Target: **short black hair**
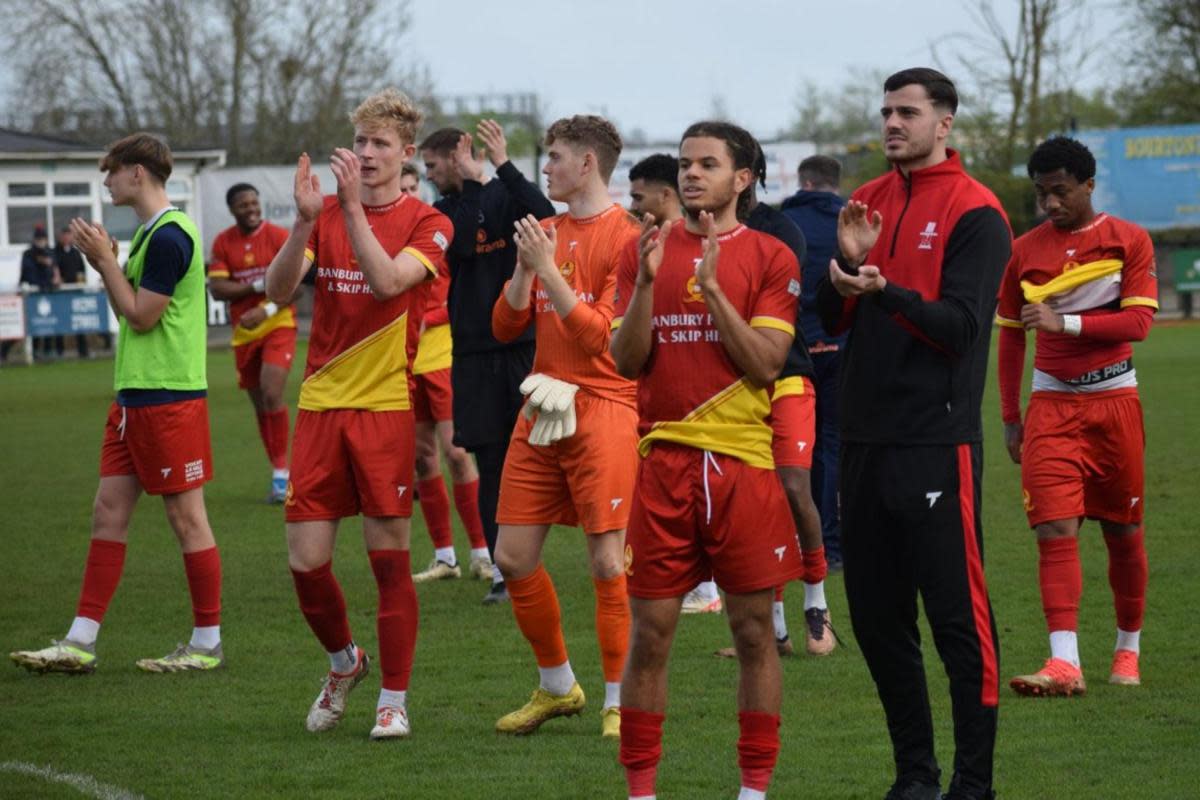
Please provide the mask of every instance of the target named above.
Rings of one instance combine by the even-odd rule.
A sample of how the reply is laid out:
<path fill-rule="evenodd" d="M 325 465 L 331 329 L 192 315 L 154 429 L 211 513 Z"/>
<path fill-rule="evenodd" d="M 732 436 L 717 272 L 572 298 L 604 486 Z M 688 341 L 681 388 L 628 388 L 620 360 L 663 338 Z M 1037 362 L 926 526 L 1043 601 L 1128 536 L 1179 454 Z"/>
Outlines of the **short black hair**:
<path fill-rule="evenodd" d="M 687 128 L 681 137 L 680 143 L 689 138 L 709 137 L 723 140 L 731 156 L 735 170 L 746 169 L 751 170 L 751 183 L 740 194 L 737 201 L 737 215 L 739 220 L 744 220 L 756 203 L 754 183 L 765 176 L 765 162 L 760 145 L 753 135 L 743 128 L 730 122 L 714 120 L 707 120 L 694 123 Z"/>
<path fill-rule="evenodd" d="M 238 194 L 246 191 L 250 191 L 259 194 L 257 188 L 249 183 L 242 182 L 235 184 L 228 189 L 226 195 L 226 202 L 228 207 L 232 207 L 234 200 Z"/>
<path fill-rule="evenodd" d="M 418 152 L 429 150 L 441 156 L 445 156 L 456 150 L 462 137 L 466 135 L 465 131 L 452 127 L 446 127 L 435 131 L 424 139 L 417 147 Z"/>
<path fill-rule="evenodd" d="M 1096 161 L 1090 150 L 1078 140 L 1063 136 L 1054 136 L 1044 141 L 1035 148 L 1027 163 L 1027 171 L 1031 179 L 1040 174 L 1044 175 L 1062 169 L 1082 184 L 1096 175 Z"/>
<path fill-rule="evenodd" d="M 641 180 L 648 183 L 655 183 L 667 186 L 678 194 L 678 177 L 679 165 L 676 157 L 663 153 L 656 153 L 636 163 L 629 171 L 629 181 Z"/>
<path fill-rule="evenodd" d="M 800 162 L 797 172 L 800 183 L 811 183 L 819 187 L 827 187 L 834 190 L 840 185 L 841 165 L 837 159 L 826 155 L 815 155 L 806 158 Z"/>
<path fill-rule="evenodd" d="M 954 83 L 940 71 L 925 67 L 917 67 L 900 71 L 888 77 L 884 83 L 884 92 L 895 91 L 909 85 L 921 85 L 926 91 L 934 106 L 948 109 L 951 114 L 957 113 L 958 97 Z"/>

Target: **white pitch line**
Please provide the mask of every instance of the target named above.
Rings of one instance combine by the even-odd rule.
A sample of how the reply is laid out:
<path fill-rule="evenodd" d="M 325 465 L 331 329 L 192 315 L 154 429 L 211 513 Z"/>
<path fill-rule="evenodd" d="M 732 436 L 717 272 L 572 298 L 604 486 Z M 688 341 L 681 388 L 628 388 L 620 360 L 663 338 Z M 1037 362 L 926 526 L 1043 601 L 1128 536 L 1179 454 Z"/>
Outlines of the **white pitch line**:
<path fill-rule="evenodd" d="M 65 784 L 85 795 L 102 800 L 144 800 L 142 795 L 104 784 L 87 775 L 64 773 L 49 767 L 23 762 L 5 761 L 0 763 L 0 773 L 6 772 L 22 774 L 40 778 L 49 782 Z"/>

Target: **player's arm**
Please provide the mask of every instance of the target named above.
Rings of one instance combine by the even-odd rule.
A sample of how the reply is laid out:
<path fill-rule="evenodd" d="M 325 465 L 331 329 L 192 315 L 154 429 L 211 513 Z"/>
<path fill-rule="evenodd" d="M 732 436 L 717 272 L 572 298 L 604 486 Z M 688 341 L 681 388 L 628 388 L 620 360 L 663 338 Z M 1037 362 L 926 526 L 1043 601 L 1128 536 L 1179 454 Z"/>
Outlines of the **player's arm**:
<path fill-rule="evenodd" d="M 795 335 L 792 324 L 780 321 L 778 327 L 765 325 L 752 327 L 741 315 L 724 294 L 720 286 L 718 276 L 719 248 L 714 217 L 707 212 L 700 212 L 700 225 L 705 234 L 702 257 L 696 269 L 697 284 L 703 294 L 708 311 L 712 316 L 721 338 L 721 343 L 729 357 L 754 385 L 764 387 L 771 385 L 782 370 Z M 787 319 L 795 320 L 795 305 L 792 303 Z M 791 270 L 798 279 L 798 265 Z"/>
<path fill-rule="evenodd" d="M 883 283 L 878 295 L 879 306 L 885 311 L 902 316 L 921 334 L 920 338 L 937 348 L 956 357 L 967 353 L 984 327 L 991 324 L 996 295 L 1011 251 L 1011 233 L 1000 212 L 990 206 L 969 211 L 961 217 L 950 234 L 943 260 L 938 299 L 927 301 L 917 291 L 900 286 L 879 276 Z"/>
<path fill-rule="evenodd" d="M 529 214 L 539 219 L 546 218 L 554 215 L 555 211 L 551 203 L 546 199 L 537 186 L 529 182 L 510 160 L 507 151 L 507 142 L 502 126 L 494 120 L 484 119 L 477 124 L 477 135 L 485 148 L 487 157 L 495 169 L 496 177 L 507 190 L 511 204 L 511 221 L 515 222 Z"/>
<path fill-rule="evenodd" d="M 496 339 L 502 342 L 511 342 L 522 334 L 533 320 L 532 297 L 535 273 L 518 254 L 512 279 L 506 283 L 493 308 L 492 321 L 492 331 Z"/>
<path fill-rule="evenodd" d="M 618 373 L 628 379 L 636 379 L 643 371 L 652 351 L 653 343 L 652 317 L 654 282 L 663 257 L 663 251 L 672 223 L 667 222 L 660 228 L 654 224 L 653 215 L 647 214 L 635 250 L 627 249 L 622 252 L 618 273 L 618 301 L 620 317 L 611 339 L 610 349 Z"/>
<path fill-rule="evenodd" d="M 475 237 L 480 225 L 483 177 L 482 162 L 474 156 L 470 134 L 464 134 L 460 139 L 455 150 L 451 155 L 452 163 L 461 180 L 461 191 L 451 198 L 443 198 L 436 207 L 450 218 L 455 232 L 448 251 L 452 258 L 465 259 L 474 256 L 477 243 Z"/>
<path fill-rule="evenodd" d="M 146 271 L 154 265 L 164 273 L 163 285 L 170 283 L 167 291 L 153 281 L 146 285 L 148 275 L 143 275 L 142 284 L 136 291 L 121 269 L 109 235 L 100 223 L 89 223 L 77 217 L 70 224 L 78 247 L 101 277 L 115 313 L 126 319 L 133 330 L 140 333 L 148 332 L 156 325 L 169 304 L 174 286 L 187 268 L 188 261 L 183 260 L 182 254 L 161 253 L 154 247 L 156 236 L 147 242 Z M 171 263 L 162 263 L 167 256 Z"/>
<path fill-rule="evenodd" d="M 519 262 L 531 269 L 548 295 L 558 315 L 565 320 L 580 303 L 574 291 L 564 278 L 555 260 L 556 233 L 553 227 L 548 230 L 542 228 L 535 217 L 528 216 L 515 222 L 516 233 L 514 239 L 517 246 Z"/>
<path fill-rule="evenodd" d="M 1020 276 L 1021 253 L 1014 248 L 1014 252 L 1006 268 L 1000 286 L 996 316 L 996 323 L 999 328 L 998 345 L 998 374 L 999 394 L 1006 449 L 1014 463 L 1020 463 L 1023 438 L 1023 429 L 1020 398 L 1026 349 L 1026 332 L 1019 318 L 1024 295 L 1019 284 Z"/>
<path fill-rule="evenodd" d="M 359 266 L 375 300 L 384 301 L 393 298 L 437 274 L 431 262 L 407 247 L 394 257 L 389 256 L 370 228 L 360 197 L 361 181 L 361 164 L 353 151 L 338 147 L 331 156 L 330 165 L 337 182 L 338 196 L 351 246 Z"/>
<path fill-rule="evenodd" d="M 260 291 L 265 292 L 265 278 L 261 289 L 256 289 L 254 284 L 237 281 L 227 277 L 212 276 L 210 272 L 209 281 L 209 290 L 215 300 L 227 302 L 237 300 L 254 294 Z"/>
<path fill-rule="evenodd" d="M 268 301 L 278 304 L 286 304 L 297 292 L 314 259 L 308 251 L 308 244 L 311 238 L 323 205 L 318 176 L 312 172 L 309 156 L 304 152 L 299 158 L 294 181 L 294 199 L 297 209 L 297 217 L 284 243 L 273 259 L 266 273 L 265 288 Z"/>

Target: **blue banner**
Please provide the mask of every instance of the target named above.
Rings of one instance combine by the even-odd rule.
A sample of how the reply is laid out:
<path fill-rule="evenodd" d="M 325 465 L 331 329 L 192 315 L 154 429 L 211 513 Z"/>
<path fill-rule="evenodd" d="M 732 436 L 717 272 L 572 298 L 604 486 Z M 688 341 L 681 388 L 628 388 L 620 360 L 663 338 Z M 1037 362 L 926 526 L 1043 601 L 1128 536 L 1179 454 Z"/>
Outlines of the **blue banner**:
<path fill-rule="evenodd" d="M 1091 149 L 1097 161 L 1096 188 L 1092 198 L 1095 208 L 1150 229 L 1200 226 L 1200 125 L 1180 125 L 1077 132 L 1074 136 Z"/>
<path fill-rule="evenodd" d="M 110 333 L 107 296 L 102 292 L 79 290 L 63 290 L 52 292 L 27 294 L 25 298 L 26 335 L 36 337 L 83 333 Z"/>

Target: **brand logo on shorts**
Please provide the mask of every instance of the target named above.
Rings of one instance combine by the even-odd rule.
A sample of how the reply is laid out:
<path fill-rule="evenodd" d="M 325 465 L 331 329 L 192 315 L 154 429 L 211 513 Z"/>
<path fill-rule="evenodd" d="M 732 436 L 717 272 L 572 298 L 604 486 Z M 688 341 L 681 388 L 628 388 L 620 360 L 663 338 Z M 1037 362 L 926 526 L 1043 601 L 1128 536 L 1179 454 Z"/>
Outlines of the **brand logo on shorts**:
<path fill-rule="evenodd" d="M 1132 497 L 1130 501 L 1130 508 L 1133 508 L 1137 504 L 1140 499 L 1140 497 Z"/>
<path fill-rule="evenodd" d="M 172 471 L 172 467 L 165 467 L 160 470 L 163 479 L 166 479 Z"/>
<path fill-rule="evenodd" d="M 627 576 L 633 576 L 633 561 L 634 557 L 631 545 L 626 544 L 624 555 L 624 571 Z"/>
<path fill-rule="evenodd" d="M 398 485 L 397 487 L 398 497 L 402 498 L 407 490 L 407 486 L 403 485 Z"/>
<path fill-rule="evenodd" d="M 185 471 L 185 481 L 190 482 L 203 479 L 204 473 L 204 463 L 203 459 L 199 459 L 185 463 L 184 467 Z"/>
<path fill-rule="evenodd" d="M 612 510 L 616 510 L 621 503 L 624 498 L 614 498 L 609 502 L 611 502 Z"/>
<path fill-rule="evenodd" d="M 943 492 L 941 491 L 932 491 L 926 493 L 925 496 L 929 503 L 929 508 L 932 508 L 938 499 L 942 496 Z"/>
<path fill-rule="evenodd" d="M 936 231 L 937 223 L 933 221 L 929 221 L 924 230 L 919 233 L 920 241 L 917 249 L 922 250 L 932 250 L 933 246 L 933 239 L 938 235 Z"/>
<path fill-rule="evenodd" d="M 797 445 L 799 452 L 803 453 L 807 446 L 807 442 L 803 441 L 798 441 Z"/>
<path fill-rule="evenodd" d="M 776 554 L 777 560 L 781 563 L 787 548 L 784 545 L 776 548 L 772 551 Z"/>

